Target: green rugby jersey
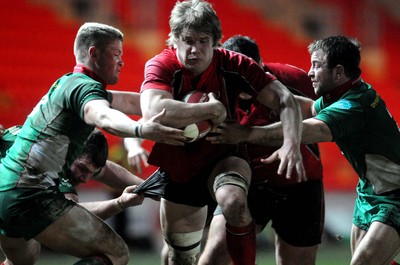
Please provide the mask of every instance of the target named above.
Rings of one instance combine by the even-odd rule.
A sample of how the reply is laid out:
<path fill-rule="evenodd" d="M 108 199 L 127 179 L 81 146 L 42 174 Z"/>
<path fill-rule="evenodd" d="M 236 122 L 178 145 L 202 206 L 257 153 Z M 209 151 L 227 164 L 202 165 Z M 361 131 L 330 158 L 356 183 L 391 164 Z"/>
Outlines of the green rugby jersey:
<path fill-rule="evenodd" d="M 82 73 L 69 73 L 58 79 L 29 115 L 17 136 L 14 143 L 0 165 L 0 191 L 11 189 L 15 187 L 32 188 L 46 188 L 59 185 L 59 178 L 63 176 L 65 171 L 82 151 L 85 141 L 94 127 L 86 124 L 83 119 L 83 107 L 89 101 L 97 99 L 104 99 L 112 102 L 111 93 L 106 90 L 101 83 Z"/>
<path fill-rule="evenodd" d="M 333 139 L 357 173 L 360 178 L 367 178 L 374 187 L 375 193 L 381 193 L 400 188 L 400 134 L 398 125 L 388 110 L 385 103 L 371 86 L 367 83 L 361 82 L 360 86 L 354 87 L 341 96 L 341 98 L 332 103 L 326 104 L 322 97 L 317 100 L 314 105 L 317 115 L 315 118 L 323 121 L 328 125 L 333 135 Z"/>
<path fill-rule="evenodd" d="M 3 135 L 0 140 L 0 159 L 4 157 L 5 157 L 7 151 L 12 145 L 15 141 L 17 137 L 17 136 L 21 129 L 21 125 L 16 125 L 5 130 Z M 59 190 L 63 193 L 73 193 L 77 194 L 77 192 L 75 188 L 70 182 L 67 176 L 63 175 L 64 176 L 60 179 Z"/>

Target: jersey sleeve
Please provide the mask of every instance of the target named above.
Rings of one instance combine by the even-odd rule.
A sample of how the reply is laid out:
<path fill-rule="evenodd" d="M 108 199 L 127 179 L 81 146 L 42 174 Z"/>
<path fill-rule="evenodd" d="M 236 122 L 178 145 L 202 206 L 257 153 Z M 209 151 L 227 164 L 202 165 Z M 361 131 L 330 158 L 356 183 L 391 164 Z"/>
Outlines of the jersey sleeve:
<path fill-rule="evenodd" d="M 67 107 L 74 111 L 76 113 L 83 119 L 84 113 L 84 107 L 86 103 L 92 100 L 96 100 L 101 99 L 106 100 L 111 103 L 112 99 L 112 95 L 110 91 L 105 90 L 99 82 L 95 81 L 90 81 L 86 80 L 86 82 L 79 83 L 74 86 L 69 86 L 72 88 L 67 92 L 67 96 L 65 98 L 67 102 L 66 103 Z"/>
<path fill-rule="evenodd" d="M 165 49 L 164 51 L 151 59 L 145 64 L 144 75 L 144 80 L 141 86 L 141 91 L 149 89 L 155 89 L 167 91 L 172 93 L 172 87 L 173 79 L 174 75 L 177 70 L 182 68 L 175 55 L 174 51 L 171 49 Z"/>
<path fill-rule="evenodd" d="M 322 108 L 322 97 L 315 102 L 314 107 L 317 113 L 317 116 L 313 117 L 324 122 L 327 124 L 331 131 L 333 136 L 333 140 L 354 135 L 358 131 L 362 130 L 364 126 L 364 120 L 363 118 L 364 112 L 361 105 L 355 101 L 347 99 L 341 99 L 335 102 L 328 107 Z"/>

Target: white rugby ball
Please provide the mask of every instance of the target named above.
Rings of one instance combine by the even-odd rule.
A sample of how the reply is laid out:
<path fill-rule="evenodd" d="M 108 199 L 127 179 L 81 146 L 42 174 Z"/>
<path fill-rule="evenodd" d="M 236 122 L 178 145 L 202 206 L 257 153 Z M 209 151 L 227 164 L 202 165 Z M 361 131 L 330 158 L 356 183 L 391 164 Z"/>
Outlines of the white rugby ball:
<path fill-rule="evenodd" d="M 208 121 L 202 121 L 197 123 L 188 125 L 184 128 L 184 136 L 188 138 L 187 142 L 193 142 L 204 137 L 211 129 L 211 123 Z"/>
<path fill-rule="evenodd" d="M 184 129 L 184 136 L 188 138 L 187 142 L 193 142 L 204 137 L 211 129 L 212 127 L 212 123 L 208 120 L 204 120 L 206 121 L 201 121 L 194 124 L 187 125 Z M 185 97 L 184 95 L 183 101 L 187 103 L 198 103 L 207 102 L 209 99 L 207 93 L 199 91 L 190 91 Z"/>

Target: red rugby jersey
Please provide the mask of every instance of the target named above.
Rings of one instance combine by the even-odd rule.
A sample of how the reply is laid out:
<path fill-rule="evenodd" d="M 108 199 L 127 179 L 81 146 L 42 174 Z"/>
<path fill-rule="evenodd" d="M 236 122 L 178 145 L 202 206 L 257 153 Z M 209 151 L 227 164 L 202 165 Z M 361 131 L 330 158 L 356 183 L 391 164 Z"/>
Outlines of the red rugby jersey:
<path fill-rule="evenodd" d="M 148 89 L 157 89 L 167 91 L 171 93 L 175 99 L 180 100 L 189 92 L 193 90 L 199 90 L 207 93 L 214 92 L 225 106 L 227 110 L 228 118 L 234 118 L 239 92 L 245 92 L 254 96 L 273 80 L 275 80 L 275 77 L 267 73 L 252 60 L 245 56 L 222 49 L 215 49 L 212 62 L 208 68 L 202 73 L 200 77 L 196 77 L 190 72 L 183 68 L 176 56 L 176 49 L 168 48 L 148 61 L 145 66 L 145 79 L 142 84 L 141 91 Z M 236 150 L 236 145 L 214 145 L 203 139 L 182 146 L 175 146 L 158 143 L 155 143 L 150 154 L 148 162 L 153 165 L 160 167 L 167 172 L 174 181 L 179 182 L 185 182 L 195 177 L 201 170 L 213 166 L 220 160 Z"/>
<path fill-rule="evenodd" d="M 253 182 L 267 182 L 272 186 L 284 186 L 297 183 L 294 178 L 288 180 L 285 176 L 277 175 L 279 160 L 267 165 L 260 162 L 260 158 L 266 158 L 279 148 L 251 144 L 247 144 L 247 150 L 251 167 L 253 172 Z M 311 81 L 306 72 L 296 67 L 290 65 L 278 63 L 265 63 L 264 66 L 265 71 L 274 74 L 278 80 L 282 82 L 294 94 L 305 96 L 314 99 L 318 98 L 314 92 Z M 279 113 L 270 109 L 255 101 L 247 102 L 248 103 L 241 101 L 238 106 L 236 115 L 242 125 L 259 126 L 270 124 L 279 121 Z M 319 156 L 318 144 L 312 145 L 301 145 L 301 151 L 303 158 L 303 162 L 308 180 L 322 179 L 322 165 Z"/>

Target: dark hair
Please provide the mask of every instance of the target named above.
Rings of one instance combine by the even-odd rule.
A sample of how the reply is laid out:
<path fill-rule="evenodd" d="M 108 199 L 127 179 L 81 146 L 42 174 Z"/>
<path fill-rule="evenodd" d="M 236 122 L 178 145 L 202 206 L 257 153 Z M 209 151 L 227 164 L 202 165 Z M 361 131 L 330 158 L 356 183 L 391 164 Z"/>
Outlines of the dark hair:
<path fill-rule="evenodd" d="M 260 62 L 261 58 L 258 45 L 257 44 L 254 40 L 247 36 L 237 35 L 235 35 L 228 39 L 223 43 L 222 48 L 233 51 L 241 53 L 251 58 L 258 63 Z"/>
<path fill-rule="evenodd" d="M 331 69 L 338 65 L 342 65 L 344 67 L 346 76 L 353 78 L 358 78 L 361 74 L 360 64 L 361 58 L 360 52 L 361 48 L 360 44 L 357 39 L 352 38 L 343 36 L 332 36 L 315 41 L 308 46 L 308 50 L 310 54 L 318 50 L 321 50 L 325 53 L 327 66 Z"/>
<path fill-rule="evenodd" d="M 89 136 L 85 143 L 85 146 L 80 156 L 81 157 L 85 157 L 89 159 L 93 164 L 96 168 L 100 168 L 104 166 L 105 165 L 108 158 L 108 143 L 106 138 L 102 132 L 96 129 Z"/>

